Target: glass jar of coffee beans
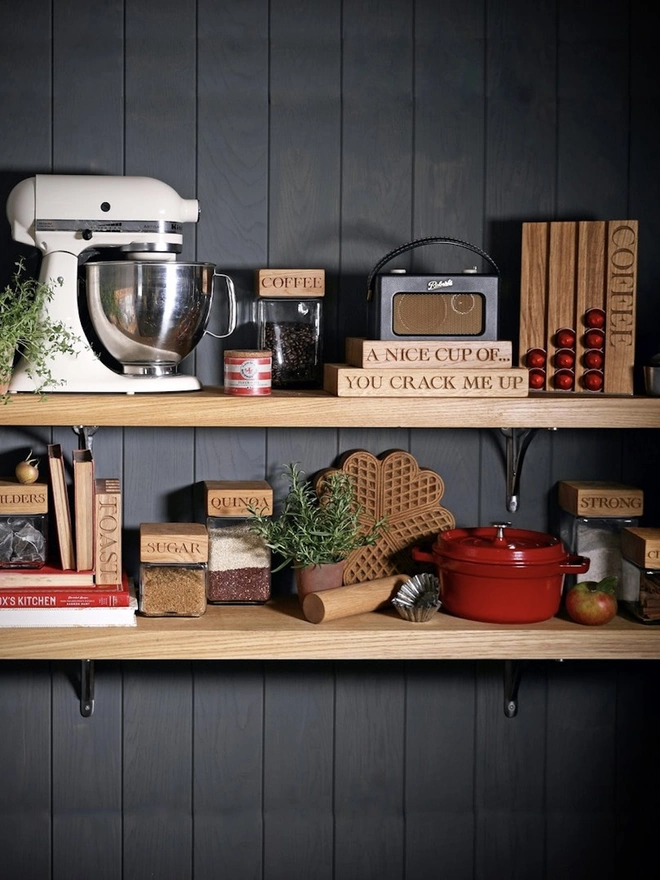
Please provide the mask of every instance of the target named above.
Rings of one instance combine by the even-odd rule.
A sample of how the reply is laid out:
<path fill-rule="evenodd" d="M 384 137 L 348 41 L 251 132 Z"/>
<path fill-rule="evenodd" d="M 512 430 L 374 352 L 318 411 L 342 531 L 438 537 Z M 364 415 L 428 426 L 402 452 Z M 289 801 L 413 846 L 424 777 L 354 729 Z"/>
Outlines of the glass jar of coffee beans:
<path fill-rule="evenodd" d="M 322 299 L 324 294 L 325 276 L 324 270 L 261 270 L 258 274 L 258 293 L 256 323 L 258 330 L 258 346 L 272 352 L 272 388 L 308 388 L 319 387 L 322 382 Z"/>

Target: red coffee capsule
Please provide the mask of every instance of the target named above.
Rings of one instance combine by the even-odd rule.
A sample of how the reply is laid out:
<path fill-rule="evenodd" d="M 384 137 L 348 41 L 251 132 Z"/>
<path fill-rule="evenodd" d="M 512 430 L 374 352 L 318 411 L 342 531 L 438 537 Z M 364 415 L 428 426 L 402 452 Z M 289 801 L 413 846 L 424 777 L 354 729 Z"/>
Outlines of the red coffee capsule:
<path fill-rule="evenodd" d="M 571 349 L 559 349 L 554 356 L 554 363 L 556 367 L 563 369 L 572 369 L 575 364 L 575 352 Z"/>
<path fill-rule="evenodd" d="M 586 390 L 594 392 L 597 392 L 602 390 L 604 382 L 604 376 L 602 370 L 589 370 L 584 373 L 581 379 L 581 383 Z"/>
<path fill-rule="evenodd" d="M 538 348 L 534 348 L 527 351 L 525 358 L 525 363 L 528 368 L 543 368 L 546 364 L 546 354 L 545 350 Z"/>
<path fill-rule="evenodd" d="M 555 335 L 555 342 L 558 348 L 574 348 L 576 339 L 575 331 L 568 328 L 561 328 Z"/>
<path fill-rule="evenodd" d="M 588 330 L 584 337 L 584 342 L 587 349 L 601 349 L 604 347 L 605 335 L 603 331 L 596 328 Z"/>
<path fill-rule="evenodd" d="M 554 375 L 552 379 L 552 383 L 555 388 L 559 390 L 572 390 L 574 383 L 574 373 L 570 370 L 562 369 L 564 370 L 558 370 Z"/>
<path fill-rule="evenodd" d="M 541 390 L 545 387 L 546 377 L 545 371 L 541 369 L 531 369 L 529 372 L 528 381 L 529 387 L 534 390 Z"/>
<path fill-rule="evenodd" d="M 591 308 L 586 311 L 584 318 L 586 326 L 590 328 L 603 328 L 605 325 L 605 310 L 598 308 Z"/>
<path fill-rule="evenodd" d="M 599 370 L 602 368 L 604 361 L 604 356 L 602 350 L 590 349 L 583 354 L 583 363 L 586 368 Z"/>

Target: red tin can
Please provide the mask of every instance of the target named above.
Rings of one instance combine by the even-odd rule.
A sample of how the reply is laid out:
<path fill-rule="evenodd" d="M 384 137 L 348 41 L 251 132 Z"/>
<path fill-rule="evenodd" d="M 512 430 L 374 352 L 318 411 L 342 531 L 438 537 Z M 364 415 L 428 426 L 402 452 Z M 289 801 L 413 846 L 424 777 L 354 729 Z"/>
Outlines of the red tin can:
<path fill-rule="evenodd" d="M 261 396 L 270 394 L 272 385 L 272 353 L 267 350 L 229 350 L 224 352 L 224 387 L 225 393 L 239 396 Z"/>

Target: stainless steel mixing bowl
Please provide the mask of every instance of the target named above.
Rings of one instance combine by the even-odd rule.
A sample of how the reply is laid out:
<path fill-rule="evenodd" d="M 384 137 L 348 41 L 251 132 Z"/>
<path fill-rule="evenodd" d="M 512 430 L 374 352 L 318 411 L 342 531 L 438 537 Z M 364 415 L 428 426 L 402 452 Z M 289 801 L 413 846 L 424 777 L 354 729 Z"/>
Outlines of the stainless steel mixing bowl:
<path fill-rule="evenodd" d="M 206 330 L 218 277 L 224 279 L 228 293 L 228 331 L 219 338 L 232 334 L 236 322 L 235 293 L 232 281 L 228 276 L 218 272 L 212 263 L 187 263 L 171 261 L 125 261 L 91 262 L 86 264 L 87 302 L 91 320 L 100 341 L 110 355 L 122 365 L 124 374 L 141 375 L 168 375 L 176 372 L 178 365 L 198 344 Z"/>

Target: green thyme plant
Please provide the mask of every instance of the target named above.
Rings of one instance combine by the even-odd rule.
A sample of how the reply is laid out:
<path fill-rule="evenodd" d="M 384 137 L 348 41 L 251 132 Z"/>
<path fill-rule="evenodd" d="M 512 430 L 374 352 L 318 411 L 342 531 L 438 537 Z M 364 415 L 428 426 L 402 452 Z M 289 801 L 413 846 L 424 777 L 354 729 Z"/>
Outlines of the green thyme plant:
<path fill-rule="evenodd" d="M 11 282 L 0 293 L 0 387 L 5 387 L 10 383 L 16 353 L 25 356 L 27 373 L 35 384 L 35 392 L 43 395 L 45 387 L 65 384 L 63 380 L 57 380 L 53 377 L 50 365 L 55 354 L 76 354 L 76 347 L 81 340 L 63 322 L 50 320 L 45 307 L 55 294 L 52 284 L 37 280 L 27 275 L 23 258 L 17 261 Z M 12 398 L 6 391 L 0 397 L 5 404 Z"/>
<path fill-rule="evenodd" d="M 360 522 L 361 507 L 356 501 L 352 476 L 342 471 L 332 471 L 321 481 L 318 491 L 300 469 L 297 463 L 290 463 L 284 467 L 283 476 L 289 480 L 289 489 L 280 515 L 272 517 L 255 508 L 250 508 L 250 529 L 259 535 L 267 546 L 282 558 L 282 562 L 272 571 L 279 571 L 289 564 L 296 568 L 339 562 L 347 558 L 352 551 L 363 546 L 374 544 L 387 526 L 386 518 L 382 518 L 366 529 Z"/>

